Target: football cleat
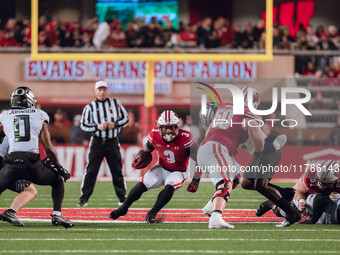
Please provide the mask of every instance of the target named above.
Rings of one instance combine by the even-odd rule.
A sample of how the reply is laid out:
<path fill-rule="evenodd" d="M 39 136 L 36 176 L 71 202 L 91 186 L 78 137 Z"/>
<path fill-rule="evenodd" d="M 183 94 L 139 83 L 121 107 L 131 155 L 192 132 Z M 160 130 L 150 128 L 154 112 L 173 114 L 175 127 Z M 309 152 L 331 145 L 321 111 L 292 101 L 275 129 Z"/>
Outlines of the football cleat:
<path fill-rule="evenodd" d="M 222 215 L 219 213 L 215 213 L 217 212 L 213 213 L 212 212 L 209 222 L 209 228 L 214 229 L 227 228 L 234 229 L 235 227 L 235 226 L 230 224 L 226 222 L 222 219 Z"/>
<path fill-rule="evenodd" d="M 206 204 L 202 210 L 203 214 L 208 215 L 206 216 L 210 217 L 213 211 L 213 203 L 210 199 L 207 204 Z"/>
<path fill-rule="evenodd" d="M 284 219 L 281 223 L 276 225 L 276 227 L 289 227 L 291 225 L 288 220 Z"/>
<path fill-rule="evenodd" d="M 150 224 L 155 223 L 156 223 L 155 216 L 156 218 L 156 214 L 149 213 L 151 212 L 149 211 L 146 216 L 146 218 L 145 218 L 147 223 L 152 223 Z"/>
<path fill-rule="evenodd" d="M 5 211 L 0 215 L 0 219 L 4 221 L 6 221 L 10 223 L 14 226 L 19 227 L 23 227 L 24 225 L 16 216 L 15 210 L 9 209 Z"/>
<path fill-rule="evenodd" d="M 79 207 L 87 207 L 88 206 L 88 202 L 86 200 L 80 199 L 77 205 Z"/>
<path fill-rule="evenodd" d="M 270 210 L 272 209 L 273 203 L 271 200 L 268 200 L 264 202 L 259 205 L 255 213 L 256 215 L 256 216 L 260 217 Z"/>
<path fill-rule="evenodd" d="M 65 218 L 64 217 L 63 215 L 57 216 L 59 215 L 51 215 L 52 219 L 52 224 L 56 226 L 62 225 L 63 226 L 66 228 L 73 227 L 74 225 L 75 224 L 71 221 Z"/>
<path fill-rule="evenodd" d="M 115 210 L 111 212 L 109 217 L 114 220 L 118 219 L 118 218 L 127 214 L 127 211 L 123 211 L 123 210 L 118 208 L 118 209 Z"/>

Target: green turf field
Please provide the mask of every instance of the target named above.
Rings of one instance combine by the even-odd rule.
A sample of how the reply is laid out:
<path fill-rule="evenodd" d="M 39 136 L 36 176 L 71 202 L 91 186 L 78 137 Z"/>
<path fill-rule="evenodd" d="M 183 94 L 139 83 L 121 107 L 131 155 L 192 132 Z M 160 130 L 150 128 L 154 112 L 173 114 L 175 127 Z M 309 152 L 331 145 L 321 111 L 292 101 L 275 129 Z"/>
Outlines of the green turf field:
<path fill-rule="evenodd" d="M 235 229 L 208 230 L 208 223 L 161 223 L 157 224 L 137 223 L 117 223 L 113 221 L 110 223 L 77 223 L 74 228 L 68 229 L 52 226 L 51 222 L 25 222 L 25 228 L 16 228 L 5 222 L 0 222 L 0 253 L 11 254 L 56 254 L 60 253 L 79 254 L 174 254 L 253 254 L 340 254 L 340 227 L 336 225 L 300 225 L 296 224 L 288 228 L 276 228 L 274 223 L 235 223 Z M 200 183 L 199 191 L 195 194 L 186 192 L 186 185 L 176 192 L 172 200 L 165 208 L 198 209 L 202 208 L 211 196 L 213 189 L 212 183 Z M 89 202 L 89 208 L 116 208 L 118 201 L 114 194 L 111 182 L 97 182 L 94 193 Z M 255 192 L 242 190 L 239 186 L 232 194 L 228 208 L 243 209 L 255 209 L 264 199 Z M 67 182 L 64 208 L 71 208 L 76 207 L 80 191 L 80 182 Z M 38 186 L 39 196 L 27 207 L 36 208 L 51 208 L 50 188 Z M 144 194 L 140 200 L 134 204 L 132 208 L 149 208 L 153 205 L 159 190 L 151 190 Z M 6 190 L 0 198 L 0 207 L 8 207 L 15 195 L 15 194 Z M 136 183 L 128 183 L 128 191 L 132 186 Z"/>

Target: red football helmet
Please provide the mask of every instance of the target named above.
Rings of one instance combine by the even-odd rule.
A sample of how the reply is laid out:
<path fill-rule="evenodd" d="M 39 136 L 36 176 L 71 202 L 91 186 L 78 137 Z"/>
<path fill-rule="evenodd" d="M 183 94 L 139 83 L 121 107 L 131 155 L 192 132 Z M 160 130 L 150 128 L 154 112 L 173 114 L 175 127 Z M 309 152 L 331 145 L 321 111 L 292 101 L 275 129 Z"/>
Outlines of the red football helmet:
<path fill-rule="evenodd" d="M 178 134 L 179 130 L 179 124 L 180 120 L 179 116 L 173 111 L 171 110 L 167 110 L 163 112 L 162 112 L 159 117 L 157 121 L 158 126 L 161 137 L 167 142 L 171 142 Z"/>
<path fill-rule="evenodd" d="M 323 162 L 321 166 L 321 169 L 317 169 L 316 172 L 316 178 L 318 187 L 322 190 L 328 189 L 333 187 L 333 186 L 338 179 L 334 174 L 334 173 L 338 167 L 339 169 L 339 164 L 332 160 L 328 160 L 324 162 Z"/>
<path fill-rule="evenodd" d="M 248 95 L 250 94 L 249 92 L 251 91 L 253 95 L 253 104 L 254 108 L 257 108 L 260 104 L 260 97 L 259 93 L 255 88 L 248 86 L 247 86 L 242 89 L 242 90 L 244 97 L 244 102 L 245 107 L 248 107 Z"/>

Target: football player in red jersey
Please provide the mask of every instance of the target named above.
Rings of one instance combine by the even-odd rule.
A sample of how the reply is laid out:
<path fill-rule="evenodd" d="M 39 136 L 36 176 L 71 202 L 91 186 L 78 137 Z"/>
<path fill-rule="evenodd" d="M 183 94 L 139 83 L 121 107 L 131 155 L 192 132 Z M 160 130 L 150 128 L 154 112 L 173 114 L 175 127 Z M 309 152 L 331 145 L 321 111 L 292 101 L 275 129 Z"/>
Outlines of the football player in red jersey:
<path fill-rule="evenodd" d="M 164 185 L 164 189 L 159 194 L 155 204 L 151 210 L 146 214 L 146 221 L 149 223 L 156 223 L 155 218 L 157 214 L 172 198 L 174 191 L 182 187 L 187 177 L 186 172 L 190 156 L 196 161 L 196 156 L 198 147 L 193 136 L 190 132 L 180 129 L 179 126 L 180 119 L 176 113 L 170 110 L 167 110 L 161 113 L 157 121 L 158 128 L 154 129 L 148 133 L 148 141 L 137 155 L 132 165 L 134 168 L 145 168 L 148 162 L 139 162 L 151 157 L 142 156 L 143 153 L 150 153 L 154 150 L 158 151 L 159 159 L 159 163 L 150 168 L 139 183 L 132 188 L 123 204 L 117 209 L 110 213 L 110 218 L 115 219 L 125 215 L 132 203 L 140 198 L 143 193 L 150 189 L 158 188 Z"/>
<path fill-rule="evenodd" d="M 279 203 L 281 208 L 286 208 L 285 212 L 292 212 L 288 218 L 294 222 L 299 220 L 300 216 L 295 205 L 291 207 L 289 203 L 293 198 L 295 192 L 293 188 L 282 188 L 269 182 L 273 175 L 274 171 L 257 172 L 257 171 L 252 172 L 246 171 L 242 174 L 241 183 L 242 187 L 249 190 L 256 190 L 267 198 L 271 199 L 261 204 L 256 212 L 257 217 L 272 209 L 273 202 L 270 200 L 273 200 L 277 206 Z M 280 160 L 281 156 L 280 148 L 284 145 L 287 139 L 285 135 L 273 136 L 266 136 L 261 130 L 261 133 L 265 140 L 264 149 L 261 153 L 254 153 L 251 143 L 248 138 L 245 143 L 239 145 L 240 148 L 245 150 L 250 154 L 254 155 L 253 159 L 249 162 L 248 166 L 257 166 L 259 167 L 268 165 L 272 166 L 276 166 Z M 207 103 L 207 114 L 205 115 L 200 114 L 201 125 L 205 130 L 208 129 L 214 115 L 218 108 L 213 102 Z M 192 181 L 189 185 L 187 191 L 192 192 L 196 192 L 199 184 L 200 178 L 198 173 L 196 173 Z M 202 212 L 210 217 L 213 210 L 211 199 L 203 209 Z M 238 178 L 235 178 L 233 184 L 233 189 L 238 185 Z M 248 87 L 247 87 L 242 91 L 247 92 Z M 248 93 L 245 93 L 245 98 L 246 96 Z M 245 101 L 247 102 L 247 97 Z"/>
<path fill-rule="evenodd" d="M 240 166 L 236 161 L 234 157 L 238 146 L 243 143 L 249 138 L 252 146 L 255 152 L 261 152 L 264 147 L 264 139 L 260 131 L 260 128 L 257 122 L 261 118 L 254 114 L 246 107 L 243 115 L 233 115 L 233 104 L 225 104 L 218 108 L 213 118 L 207 131 L 206 136 L 199 149 L 197 157 L 199 166 L 202 172 L 208 172 L 216 188 L 216 191 L 213 196 L 212 201 L 213 210 L 209 222 L 209 228 L 234 228 L 234 226 L 229 224 L 222 219 L 222 212 L 226 205 L 230 195 L 235 177 L 240 174 Z M 248 95 L 252 95 L 252 100 L 255 108 L 260 103 L 259 94 L 254 88 L 248 87 L 246 91 L 245 101 Z"/>
<path fill-rule="evenodd" d="M 264 173 L 258 172 L 246 172 L 242 174 L 241 183 L 243 188 L 251 190 L 256 190 L 263 195 L 279 204 L 289 212 L 287 217 L 292 223 L 299 220 L 300 216 L 295 207 L 291 207 L 288 201 L 292 200 L 295 191 L 291 188 L 282 188 L 269 182 L 274 172 L 269 171 Z M 260 132 L 265 141 L 263 152 L 255 152 L 252 146 L 251 139 L 248 138 L 245 142 L 238 146 L 254 156 L 254 158 L 250 161 L 249 166 L 257 166 L 272 165 L 276 166 L 281 158 L 280 148 L 285 144 L 286 139 L 285 135 L 267 137 L 261 130 Z M 207 103 L 207 115 L 200 115 L 201 124 L 204 129 L 208 129 L 211 122 L 218 107 L 213 103 Z M 252 95 L 254 109 L 259 105 L 259 93 L 253 88 L 248 86 L 242 89 L 244 97 L 245 107 L 248 103 L 248 96 Z M 195 173 L 195 175 L 188 187 L 188 192 L 196 192 L 200 180 L 199 173 Z M 260 216 L 272 208 L 273 201 L 268 200 L 259 207 L 263 212 Z M 212 201 L 209 201 L 203 209 L 203 213 L 210 217 L 213 210 L 213 206 Z M 238 180 L 234 179 L 232 187 L 236 187 Z M 263 204 L 269 204 L 268 208 L 263 208 Z M 258 209 L 257 212 L 262 211 Z"/>
<path fill-rule="evenodd" d="M 332 160 L 328 160 L 319 165 L 315 165 L 311 164 L 304 174 L 299 179 L 297 183 L 292 187 L 295 189 L 294 202 L 301 213 L 310 216 L 310 219 L 309 219 L 303 223 L 313 224 L 317 223 L 322 224 L 340 224 L 340 177 L 336 175 L 340 169 L 339 164 Z M 274 206 L 274 211 L 277 216 L 284 217 L 286 212 L 277 206 Z M 281 224 L 276 225 L 282 227 L 289 226 L 288 222 L 285 219 Z"/>

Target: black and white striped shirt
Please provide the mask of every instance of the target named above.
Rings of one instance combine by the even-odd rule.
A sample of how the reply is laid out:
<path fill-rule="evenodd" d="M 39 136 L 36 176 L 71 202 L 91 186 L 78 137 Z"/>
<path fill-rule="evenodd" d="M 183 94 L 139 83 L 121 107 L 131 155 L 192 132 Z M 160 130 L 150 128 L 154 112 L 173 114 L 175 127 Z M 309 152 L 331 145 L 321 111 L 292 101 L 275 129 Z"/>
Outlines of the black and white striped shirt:
<path fill-rule="evenodd" d="M 128 115 L 126 109 L 122 105 L 119 100 L 110 98 L 105 99 L 104 101 L 94 100 L 84 108 L 81 121 L 81 129 L 86 132 L 93 132 L 95 136 L 100 138 L 109 139 L 115 138 L 118 136 L 121 129 L 123 127 L 128 123 Z M 97 128 L 97 125 L 102 123 L 106 121 L 113 122 L 115 123 L 115 128 L 111 130 L 102 131 Z"/>

